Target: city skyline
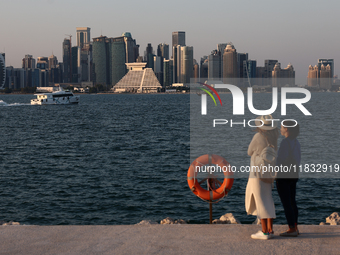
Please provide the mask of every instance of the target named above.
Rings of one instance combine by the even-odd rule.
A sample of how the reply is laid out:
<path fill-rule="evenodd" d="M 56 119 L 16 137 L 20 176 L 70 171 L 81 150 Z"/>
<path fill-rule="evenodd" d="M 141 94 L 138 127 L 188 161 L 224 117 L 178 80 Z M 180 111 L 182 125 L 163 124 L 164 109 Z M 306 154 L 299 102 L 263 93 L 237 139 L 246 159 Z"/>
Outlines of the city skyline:
<path fill-rule="evenodd" d="M 334 75 L 340 74 L 340 69 L 337 64 L 340 59 L 338 48 L 339 35 L 338 31 L 339 23 L 336 17 L 336 7 L 340 7 L 340 3 L 331 0 L 322 2 L 309 1 L 307 10 L 305 1 L 296 2 L 288 0 L 283 4 L 274 3 L 270 1 L 259 1 L 255 3 L 248 1 L 241 1 L 231 4 L 227 2 L 213 1 L 206 3 L 202 1 L 197 1 L 194 8 L 186 3 L 176 1 L 172 4 L 162 8 L 162 3 L 150 0 L 142 3 L 137 1 L 113 3 L 101 0 L 97 4 L 78 1 L 55 1 L 51 0 L 43 1 L 34 0 L 29 2 L 19 0 L 2 3 L 4 13 L 0 18 L 2 24 L 9 24 L 1 27 L 0 51 L 6 53 L 6 66 L 20 67 L 22 58 L 27 54 L 32 55 L 36 59 L 43 56 L 48 57 L 53 53 L 62 63 L 62 43 L 68 34 L 72 34 L 72 45 L 76 45 L 76 27 L 91 27 L 91 40 L 102 35 L 110 37 L 117 37 L 126 32 L 130 32 L 140 47 L 140 56 L 149 42 L 155 50 L 159 43 L 172 44 L 172 32 L 179 31 L 186 31 L 186 44 L 194 47 L 194 58 L 198 63 L 201 57 L 208 55 L 221 43 L 233 42 L 237 52 L 244 52 L 249 54 L 249 59 L 257 60 L 257 66 L 264 66 L 264 59 L 277 59 L 284 68 L 291 62 L 296 72 L 296 83 L 306 84 L 309 65 L 315 65 L 318 58 L 334 59 Z M 326 20 L 320 21 L 319 16 L 327 16 Z M 149 12 L 145 12 L 147 6 L 151 6 Z M 67 2 L 70 8 L 65 8 Z"/>

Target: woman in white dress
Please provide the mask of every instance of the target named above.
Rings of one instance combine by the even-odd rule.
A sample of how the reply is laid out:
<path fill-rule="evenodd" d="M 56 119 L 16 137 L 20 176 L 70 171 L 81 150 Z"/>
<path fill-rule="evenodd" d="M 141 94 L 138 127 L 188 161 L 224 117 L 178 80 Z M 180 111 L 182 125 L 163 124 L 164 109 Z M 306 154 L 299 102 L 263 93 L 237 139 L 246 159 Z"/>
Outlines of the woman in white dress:
<path fill-rule="evenodd" d="M 274 202 L 272 196 L 272 184 L 261 180 L 258 173 L 250 171 L 249 177 L 246 189 L 245 204 L 247 214 L 256 215 L 261 220 L 262 230 L 256 233 L 250 236 L 255 239 L 269 239 L 273 237 L 273 219 L 276 218 Z M 277 126 L 271 115 L 259 116 L 255 122 L 257 127 L 256 131 L 257 131 L 248 147 L 248 155 L 251 156 L 251 160 L 250 167 L 256 166 L 255 162 L 257 157 L 258 157 L 263 149 L 269 145 L 271 145 L 277 152 L 277 142 L 279 134 Z"/>

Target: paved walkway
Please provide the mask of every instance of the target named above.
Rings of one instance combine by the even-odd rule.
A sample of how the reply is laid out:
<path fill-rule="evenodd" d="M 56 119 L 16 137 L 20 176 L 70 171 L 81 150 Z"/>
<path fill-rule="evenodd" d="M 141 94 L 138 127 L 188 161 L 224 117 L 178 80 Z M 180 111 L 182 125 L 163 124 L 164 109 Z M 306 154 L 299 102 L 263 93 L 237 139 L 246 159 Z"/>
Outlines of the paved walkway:
<path fill-rule="evenodd" d="M 255 225 L 161 225 L 142 225 L 84 226 L 0 226 L 0 254 L 110 254 L 186 254 L 211 254 L 215 255 L 222 254 L 334 254 L 340 254 L 340 226 L 321 226 L 301 225 L 299 228 L 301 235 L 295 238 L 286 238 L 275 235 L 275 239 L 265 240 L 253 240 L 249 236 L 261 228 Z M 273 230 L 277 233 L 286 230 L 285 226 L 275 225 Z"/>

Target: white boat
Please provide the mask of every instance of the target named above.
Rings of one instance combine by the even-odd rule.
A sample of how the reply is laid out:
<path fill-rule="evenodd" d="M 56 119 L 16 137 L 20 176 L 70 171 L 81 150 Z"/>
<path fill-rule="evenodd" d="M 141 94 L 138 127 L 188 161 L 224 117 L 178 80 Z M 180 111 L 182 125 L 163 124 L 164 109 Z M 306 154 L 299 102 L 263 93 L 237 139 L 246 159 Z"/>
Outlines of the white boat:
<path fill-rule="evenodd" d="M 33 94 L 37 96 L 36 100 L 35 98 L 31 100 L 31 105 L 38 105 L 57 104 L 78 104 L 80 99 L 80 97 L 79 96 L 75 96 L 72 92 L 68 90 L 64 91 L 60 86 L 59 90 L 51 93 L 45 93 Z"/>

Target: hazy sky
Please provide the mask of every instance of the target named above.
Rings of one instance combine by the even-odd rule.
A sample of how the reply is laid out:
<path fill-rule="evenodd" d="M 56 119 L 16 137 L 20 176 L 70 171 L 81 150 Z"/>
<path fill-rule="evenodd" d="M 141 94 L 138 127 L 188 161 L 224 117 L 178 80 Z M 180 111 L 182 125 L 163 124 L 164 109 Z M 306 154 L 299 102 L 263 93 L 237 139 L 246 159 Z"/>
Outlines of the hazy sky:
<path fill-rule="evenodd" d="M 340 51 L 339 16 L 340 0 L 310 0 L 306 1 L 292 0 L 279 1 L 275 0 L 239 0 L 235 1 L 221 0 L 170 1 L 140 0 L 21 0 L 1 0 L 0 17 L 0 52 L 6 52 L 6 64 L 21 68 L 21 60 L 25 54 L 31 54 L 35 58 L 42 56 L 56 55 L 59 61 L 62 61 L 62 43 L 67 34 L 73 34 L 72 40 L 74 45 L 76 41 L 76 27 L 91 27 L 91 38 L 103 35 L 110 37 L 120 36 L 124 32 L 131 32 L 132 36 L 140 46 L 140 55 L 144 54 L 147 43 L 151 43 L 155 51 L 159 43 L 167 43 L 171 46 L 171 36 L 173 31 L 186 31 L 186 44 L 194 47 L 194 57 L 198 62 L 203 55 L 207 55 L 216 47 L 217 43 L 233 42 L 237 52 L 249 52 L 249 58 L 257 60 L 257 66 L 264 66 L 264 59 L 277 59 L 281 63 L 281 67 L 285 68 L 289 62 L 295 67 L 297 83 L 305 83 L 309 64 L 315 65 L 318 58 L 333 58 L 335 62 L 335 74 L 340 74 Z"/>

